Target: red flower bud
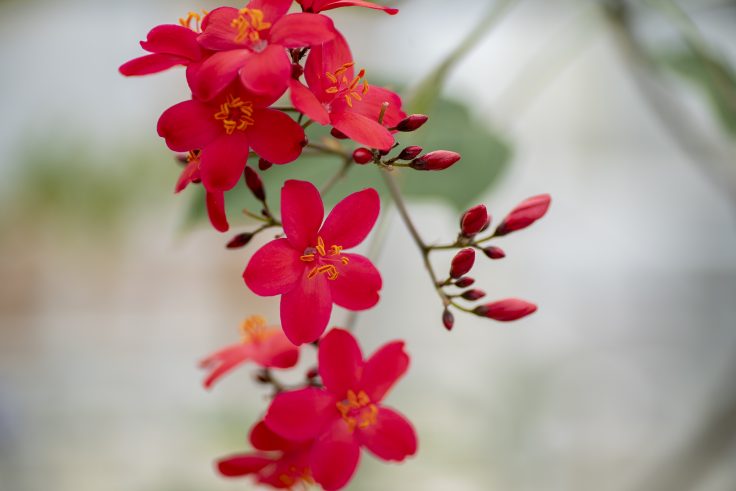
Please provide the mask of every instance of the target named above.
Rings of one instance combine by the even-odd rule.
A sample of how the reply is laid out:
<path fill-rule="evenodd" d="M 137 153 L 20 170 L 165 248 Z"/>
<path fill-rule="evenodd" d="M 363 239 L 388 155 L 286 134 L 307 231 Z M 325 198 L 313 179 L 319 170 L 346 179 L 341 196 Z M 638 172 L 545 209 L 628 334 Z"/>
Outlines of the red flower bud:
<path fill-rule="evenodd" d="M 418 129 L 424 125 L 428 121 L 429 117 L 425 115 L 421 114 L 414 114 L 409 116 L 397 124 L 396 129 L 401 132 L 412 132 Z"/>
<path fill-rule="evenodd" d="M 241 248 L 245 246 L 250 242 L 254 235 L 250 233 L 243 233 L 236 236 L 227 243 L 227 249 L 236 249 Z"/>
<path fill-rule="evenodd" d="M 361 147 L 357 149 L 353 152 L 353 159 L 356 163 L 361 164 L 367 164 L 373 160 L 373 153 L 369 149 Z"/>
<path fill-rule="evenodd" d="M 330 133 L 334 138 L 342 140 L 347 139 L 348 139 L 347 135 L 346 135 L 340 131 L 333 127 Z"/>
<path fill-rule="evenodd" d="M 398 157 L 399 160 L 403 160 L 407 161 L 415 159 L 423 150 L 423 148 L 418 146 L 409 146 L 402 150 L 402 151 Z"/>
<path fill-rule="evenodd" d="M 486 296 L 486 294 L 484 291 L 477 289 L 472 289 L 474 290 L 469 290 L 465 292 L 463 292 L 461 296 L 463 299 L 473 301 L 478 300 Z"/>
<path fill-rule="evenodd" d="M 461 219 L 461 233 L 466 237 L 472 237 L 489 225 L 491 218 L 488 213 L 485 205 L 478 205 L 465 212 Z"/>
<path fill-rule="evenodd" d="M 453 329 L 455 320 L 453 314 L 447 309 L 445 309 L 442 316 L 442 320 L 445 327 L 449 332 Z"/>
<path fill-rule="evenodd" d="M 246 165 L 244 174 L 246 185 L 253 194 L 258 200 L 262 202 L 266 200 L 265 190 L 263 186 L 263 183 L 259 175 L 250 167 Z"/>
<path fill-rule="evenodd" d="M 455 282 L 455 286 L 459 287 L 460 288 L 465 288 L 470 286 L 474 284 L 476 280 L 470 277 L 462 277 Z"/>
<path fill-rule="evenodd" d="M 477 307 L 474 311 L 476 315 L 504 322 L 513 321 L 524 317 L 534 313 L 537 309 L 536 305 L 523 300 L 512 298 L 494 302 Z"/>
<path fill-rule="evenodd" d="M 457 279 L 469 272 L 472 268 L 475 260 L 475 251 L 469 247 L 458 252 L 453 259 L 451 264 L 450 275 L 452 278 Z"/>
<path fill-rule="evenodd" d="M 551 199 L 550 194 L 542 194 L 528 199 L 517 205 L 501 223 L 497 228 L 495 232 L 495 236 L 502 236 L 507 234 L 527 227 L 545 215 L 550 205 Z"/>
<path fill-rule="evenodd" d="M 311 381 L 319 377 L 319 372 L 317 367 L 312 367 L 307 371 L 306 375 L 306 379 Z"/>
<path fill-rule="evenodd" d="M 484 254 L 489 258 L 493 260 L 497 260 L 506 257 L 505 253 L 500 247 L 491 246 L 483 249 Z"/>
<path fill-rule="evenodd" d="M 261 171 L 265 171 L 272 167 L 273 165 L 272 163 L 262 158 L 260 158 L 258 164 L 258 166 Z"/>
<path fill-rule="evenodd" d="M 430 171 L 443 170 L 450 167 L 461 159 L 461 155 L 455 152 L 443 150 L 431 152 L 412 161 L 409 165 L 416 170 L 425 170 Z"/>
<path fill-rule="evenodd" d="M 298 80 L 304 72 L 303 68 L 300 64 L 296 63 L 292 63 L 291 68 L 291 74 L 292 78 Z"/>

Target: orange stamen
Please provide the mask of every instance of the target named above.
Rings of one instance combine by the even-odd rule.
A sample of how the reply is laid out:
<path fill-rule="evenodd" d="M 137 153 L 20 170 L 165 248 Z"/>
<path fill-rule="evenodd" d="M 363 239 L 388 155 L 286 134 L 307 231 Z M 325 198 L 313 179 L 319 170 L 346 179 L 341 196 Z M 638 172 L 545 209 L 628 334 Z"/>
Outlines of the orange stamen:
<path fill-rule="evenodd" d="M 244 101 L 238 97 L 236 98 L 228 94 L 226 102 L 220 105 L 220 111 L 214 115 L 215 120 L 222 121 L 225 130 L 228 135 L 232 135 L 236 130 L 243 131 L 256 123 L 253 117 L 254 108 L 252 101 Z"/>
<path fill-rule="evenodd" d="M 343 419 L 348 425 L 351 432 L 358 428 L 367 428 L 377 422 L 378 409 L 376 405 L 372 403 L 368 395 L 362 390 L 356 394 L 353 390 L 348 390 L 346 399 L 335 404 Z"/>
<path fill-rule="evenodd" d="M 345 265 L 349 264 L 349 258 L 341 254 L 344 247 L 337 245 L 332 245 L 327 249 L 322 237 L 318 235 L 317 245 L 307 249 L 300 259 L 303 262 L 318 262 L 318 264 L 311 269 L 307 275 L 309 280 L 320 274 L 325 274 L 329 280 L 336 280 L 339 276 L 339 271 L 337 267 L 334 263 Z"/>
<path fill-rule="evenodd" d="M 239 16 L 231 21 L 231 27 L 236 28 L 237 32 L 235 37 L 235 41 L 240 43 L 247 39 L 252 43 L 258 43 L 261 39 L 260 31 L 266 30 L 272 27 L 272 23 L 264 21 L 264 12 L 258 9 L 252 9 L 244 8 L 239 11 Z"/>

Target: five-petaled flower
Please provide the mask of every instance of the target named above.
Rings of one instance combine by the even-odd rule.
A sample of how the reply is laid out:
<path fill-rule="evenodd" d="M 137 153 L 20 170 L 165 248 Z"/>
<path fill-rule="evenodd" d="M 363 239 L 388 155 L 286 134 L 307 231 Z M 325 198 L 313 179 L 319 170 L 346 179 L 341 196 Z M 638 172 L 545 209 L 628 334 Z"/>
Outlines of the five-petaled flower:
<path fill-rule="evenodd" d="M 293 367 L 297 363 L 299 356 L 299 349 L 288 340 L 279 327 L 268 327 L 264 318 L 260 316 L 251 316 L 242 323 L 241 328 L 242 337 L 241 342 L 228 346 L 212 354 L 200 362 L 200 367 L 211 370 L 204 382 L 205 388 L 209 388 L 220 378 L 241 364 L 251 361 L 263 367 L 285 369 Z"/>
<path fill-rule="evenodd" d="M 363 310 L 373 307 L 378 302 L 382 281 L 380 274 L 369 260 L 362 255 L 343 252 L 362 242 L 374 226 L 380 211 L 379 194 L 373 189 L 366 189 L 350 195 L 337 204 L 322 225 L 324 210 L 319 191 L 309 182 L 290 180 L 285 182 L 281 192 L 281 213 L 285 237 L 271 241 L 254 254 L 243 273 L 245 283 L 256 295 L 267 296 L 282 295 L 280 309 L 282 326 L 287 337 L 296 345 L 317 341 L 329 323 L 333 303 L 350 310 Z"/>
<path fill-rule="evenodd" d="M 279 394 L 274 398 L 264 420 L 269 428 L 284 438 L 299 441 L 314 440 L 310 460 L 313 478 L 328 491 L 342 488 L 350 479 L 358 466 L 360 447 L 364 447 L 380 459 L 388 461 L 401 461 L 417 452 L 417 438 L 412 425 L 399 413 L 381 404 L 387 393 L 408 368 L 409 358 L 401 341 L 389 342 L 365 361 L 355 338 L 345 330 L 333 329 L 320 342 L 318 355 L 320 376 L 325 388 L 308 388 Z"/>
<path fill-rule="evenodd" d="M 393 127 L 404 119 L 406 115 L 402 110 L 402 100 L 396 93 L 380 87 L 369 85 L 365 79 L 365 70 L 355 74 L 353 59 L 348 45 L 344 38 L 338 34 L 333 41 L 314 48 L 310 53 L 306 63 L 304 74 L 308 88 L 296 79 L 290 80 L 291 96 L 294 106 L 319 124 L 332 126 L 353 140 L 369 147 L 388 151 L 396 141 L 387 127 Z M 383 118 L 379 124 L 382 112 Z M 384 103 L 388 104 L 384 110 Z"/>
<path fill-rule="evenodd" d="M 291 62 L 285 49 L 315 46 L 331 40 L 335 34 L 334 25 L 328 17 L 311 13 L 286 14 L 293 0 L 253 0 L 244 8 L 221 7 L 210 12 L 203 22 L 203 33 L 197 38 L 202 47 L 216 52 L 204 62 L 194 78 L 193 91 L 198 98 L 208 100 L 216 96 L 238 76 L 244 87 L 253 92 L 277 98 L 285 92 L 291 73 Z"/>
<path fill-rule="evenodd" d="M 259 421 L 252 429 L 249 436 L 250 443 L 257 451 L 234 455 L 220 459 L 217 463 L 218 470 L 223 476 L 231 477 L 254 476 L 259 484 L 267 485 L 277 489 L 302 489 L 300 485 L 305 489 L 314 484 L 309 463 L 311 442 L 292 442 L 281 437 L 269 429 L 263 422 Z"/>
<path fill-rule="evenodd" d="M 369 8 L 384 11 L 390 15 L 394 15 L 398 13 L 398 9 L 388 7 L 362 0 L 297 0 L 305 12 L 312 12 L 317 13 L 328 10 L 344 7 L 356 6 Z"/>

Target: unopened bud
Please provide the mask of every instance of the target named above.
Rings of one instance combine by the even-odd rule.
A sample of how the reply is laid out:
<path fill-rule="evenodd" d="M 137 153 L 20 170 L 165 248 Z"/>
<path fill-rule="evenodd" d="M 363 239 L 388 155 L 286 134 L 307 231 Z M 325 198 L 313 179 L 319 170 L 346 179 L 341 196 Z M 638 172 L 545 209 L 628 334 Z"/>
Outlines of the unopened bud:
<path fill-rule="evenodd" d="M 369 149 L 361 147 L 357 149 L 353 152 L 353 159 L 356 163 L 361 164 L 366 164 L 373 161 L 373 153 Z"/>
<path fill-rule="evenodd" d="M 337 129 L 333 127 L 330 133 L 334 138 L 342 140 L 347 139 L 348 139 L 347 135 L 346 135 Z"/>
<path fill-rule="evenodd" d="M 253 234 L 249 233 L 242 233 L 237 235 L 227 243 L 227 249 L 236 249 L 241 248 L 247 245 L 253 238 Z"/>
<path fill-rule="evenodd" d="M 252 193 L 258 200 L 262 202 L 266 200 L 265 190 L 261 179 L 257 172 L 256 172 L 250 167 L 246 165 L 244 175 L 246 184 L 249 189 Z"/>
<path fill-rule="evenodd" d="M 495 246 L 491 246 L 483 249 L 484 254 L 489 258 L 493 260 L 497 260 L 505 258 L 506 256 L 505 252 L 500 248 Z"/>
<path fill-rule="evenodd" d="M 476 315 L 504 322 L 513 321 L 524 317 L 534 313 L 537 309 L 536 305 L 523 300 L 512 298 L 494 302 L 477 307 L 474 311 Z"/>
<path fill-rule="evenodd" d="M 481 231 L 489 225 L 491 218 L 488 213 L 485 205 L 478 205 L 471 208 L 465 212 L 461 219 L 461 232 L 464 237 L 472 237 Z"/>
<path fill-rule="evenodd" d="M 442 316 L 442 321 L 444 325 L 444 326 L 449 332 L 453 329 L 455 321 L 454 315 L 450 311 L 449 309 L 445 309 Z"/>
<path fill-rule="evenodd" d="M 476 280 L 470 277 L 462 277 L 455 282 L 455 286 L 459 287 L 460 288 L 465 288 L 470 286 L 474 284 Z"/>
<path fill-rule="evenodd" d="M 551 199 L 550 194 L 542 194 L 528 199 L 517 205 L 501 223 L 497 228 L 495 232 L 495 236 L 502 236 L 512 232 L 526 228 L 545 215 L 550 205 Z"/>
<path fill-rule="evenodd" d="M 428 121 L 429 117 L 427 115 L 419 114 L 414 114 L 409 116 L 397 124 L 396 129 L 401 132 L 412 132 L 418 129 L 424 125 Z"/>
<path fill-rule="evenodd" d="M 475 259 L 475 251 L 471 248 L 467 248 L 458 252 L 453 259 L 451 264 L 450 275 L 453 279 L 457 279 L 468 273 L 473 267 Z"/>
<path fill-rule="evenodd" d="M 258 164 L 258 166 L 261 171 L 265 171 L 272 167 L 273 165 L 272 163 L 262 158 L 260 158 Z"/>
<path fill-rule="evenodd" d="M 303 67 L 299 64 L 294 62 L 291 66 L 291 74 L 292 78 L 298 80 L 304 72 L 304 71 Z"/>
<path fill-rule="evenodd" d="M 462 299 L 473 301 L 478 300 L 486 296 L 485 292 L 479 289 L 472 289 L 474 290 L 469 290 L 461 294 Z"/>
<path fill-rule="evenodd" d="M 258 383 L 263 384 L 267 384 L 271 383 L 271 378 L 267 372 L 263 371 L 258 371 L 254 376 L 255 381 Z"/>
<path fill-rule="evenodd" d="M 418 146 L 409 146 L 402 150 L 402 151 L 398 157 L 399 160 L 409 161 L 415 159 L 423 150 L 423 148 Z"/>
<path fill-rule="evenodd" d="M 461 155 L 455 152 L 443 150 L 439 150 L 427 154 L 416 159 L 409 164 L 411 167 L 417 170 L 434 171 L 447 169 L 461 159 Z"/>
<path fill-rule="evenodd" d="M 319 377 L 319 372 L 317 367 L 312 367 L 307 371 L 306 375 L 306 379 L 310 381 L 315 379 Z"/>

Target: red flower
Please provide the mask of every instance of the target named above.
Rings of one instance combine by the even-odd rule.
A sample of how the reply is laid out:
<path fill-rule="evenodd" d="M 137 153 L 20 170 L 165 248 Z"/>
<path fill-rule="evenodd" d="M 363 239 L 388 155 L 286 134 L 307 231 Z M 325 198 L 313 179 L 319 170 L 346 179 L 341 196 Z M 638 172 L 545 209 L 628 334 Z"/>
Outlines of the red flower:
<path fill-rule="evenodd" d="M 523 300 L 511 298 L 490 303 L 478 307 L 473 311 L 476 315 L 503 322 L 507 322 L 514 321 L 532 314 L 537 311 L 537 306 L 529 302 Z"/>
<path fill-rule="evenodd" d="M 526 228 L 544 216 L 548 210 L 551 202 L 551 198 L 549 194 L 542 194 L 527 199 L 515 207 L 504 220 L 500 223 L 495 232 L 494 236 L 503 236 L 516 231 Z"/>
<path fill-rule="evenodd" d="M 334 40 L 321 46 L 313 48 L 306 62 L 304 73 L 309 89 L 297 80 L 291 79 L 290 84 L 292 101 L 295 107 L 321 125 L 331 125 L 349 138 L 367 147 L 388 150 L 394 145 L 394 138 L 387 127 L 393 127 L 405 118 L 405 113 L 401 110 L 402 103 L 401 98 L 393 92 L 367 83 L 364 69 L 355 76 L 353 59 L 347 41 L 338 33 Z M 384 101 L 389 104 L 384 116 L 382 124 L 378 123 Z"/>
<path fill-rule="evenodd" d="M 211 370 L 204 382 L 205 388 L 209 388 L 220 378 L 241 364 L 251 361 L 263 367 L 284 369 L 293 367 L 297 363 L 299 356 L 299 349 L 288 341 L 279 327 L 267 327 L 265 319 L 259 316 L 252 316 L 245 320 L 241 326 L 242 338 L 241 342 L 226 347 L 212 354 L 200 362 L 200 367 Z"/>
<path fill-rule="evenodd" d="M 225 206 L 223 191 L 206 191 L 206 204 L 208 216 L 213 227 L 220 232 L 225 232 L 229 230 L 229 224 L 227 220 Z M 201 183 L 200 168 L 200 150 L 193 150 L 188 153 L 186 167 L 182 172 L 178 180 L 174 191 L 178 193 L 185 189 L 190 183 Z"/>
<path fill-rule="evenodd" d="M 158 121 L 158 134 L 165 138 L 168 146 L 175 151 L 187 151 L 200 148 L 200 170 L 202 182 L 208 191 L 226 191 L 235 186 L 243 173 L 249 154 L 249 146 L 259 155 L 274 163 L 284 164 L 293 161 L 301 154 L 304 135 L 303 128 L 283 112 L 266 108 L 275 100 L 247 92 L 238 84 L 233 84 L 224 92 L 210 103 L 194 99 L 180 103 L 166 110 Z"/>
<path fill-rule="evenodd" d="M 198 38 L 200 45 L 205 48 L 217 52 L 205 61 L 195 77 L 194 92 L 197 97 L 206 100 L 213 98 L 229 85 L 238 75 L 244 87 L 253 92 L 277 98 L 286 90 L 291 73 L 291 62 L 285 49 L 317 45 L 331 40 L 335 33 L 332 21 L 324 16 L 308 13 L 286 14 L 293 0 L 253 0 L 244 8 L 220 7 L 208 14 L 203 24 L 203 32 Z"/>
<path fill-rule="evenodd" d="M 302 7 L 304 11 L 317 13 L 328 10 L 344 7 L 356 6 L 369 8 L 384 11 L 390 15 L 394 15 L 398 13 L 398 9 L 378 5 L 374 3 L 361 0 L 297 0 Z"/>
<path fill-rule="evenodd" d="M 252 428 L 249 439 L 256 452 L 235 455 L 221 459 L 217 463 L 218 470 L 225 477 L 237 477 L 253 475 L 258 483 L 266 485 L 279 489 L 292 489 L 301 484 L 306 488 L 314 483 L 309 465 L 309 454 L 311 447 L 311 442 L 292 442 L 284 439 L 274 433 L 261 421 Z"/>
<path fill-rule="evenodd" d="M 399 378 L 407 371 L 410 357 L 404 352 L 404 343 L 399 341 L 386 344 L 365 361 L 354 337 L 345 330 L 334 329 L 321 340 L 319 347 L 319 372 L 325 388 L 308 388 L 279 394 L 274 398 L 264 420 L 270 429 L 285 438 L 300 441 L 315 439 L 311 452 L 310 465 L 314 479 L 328 491 L 340 489 L 348 483 L 358 464 L 361 447 L 365 447 L 378 458 L 388 461 L 401 461 L 417 452 L 417 439 L 413 427 L 402 415 L 382 405 L 381 401 Z"/>
<path fill-rule="evenodd" d="M 286 238 L 277 239 L 265 245 L 253 255 L 243 274 L 245 282 L 254 293 L 263 296 L 281 295 L 281 322 L 286 336 L 296 345 L 315 341 L 322 335 L 329 321 L 333 303 L 350 310 L 363 310 L 373 307 L 378 301 L 382 282 L 380 274 L 368 259 L 360 255 L 342 252 L 360 244 L 372 229 L 380 210 L 380 201 L 376 190 L 367 189 L 350 195 L 336 205 L 323 224 L 323 204 L 317 189 L 309 182 L 290 180 L 285 182 L 281 194 L 281 215 Z"/>

